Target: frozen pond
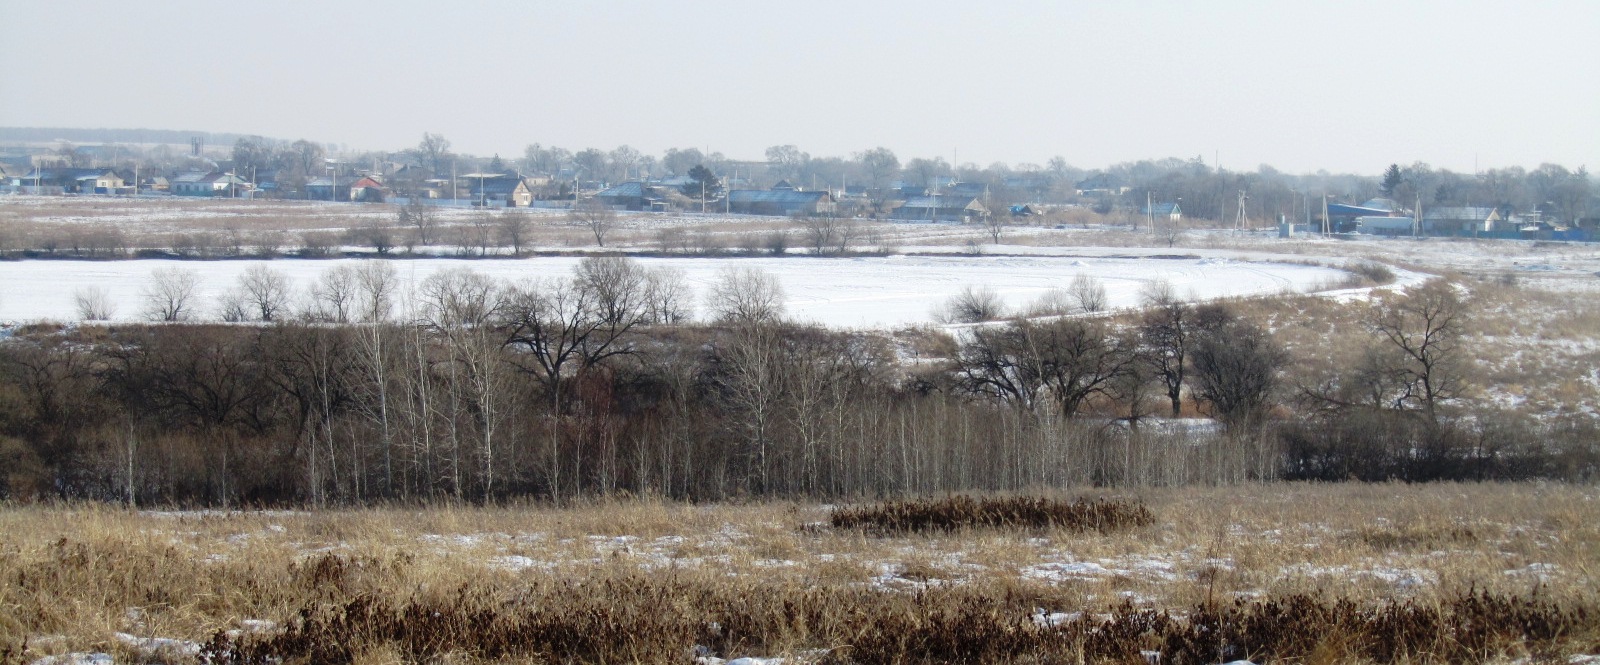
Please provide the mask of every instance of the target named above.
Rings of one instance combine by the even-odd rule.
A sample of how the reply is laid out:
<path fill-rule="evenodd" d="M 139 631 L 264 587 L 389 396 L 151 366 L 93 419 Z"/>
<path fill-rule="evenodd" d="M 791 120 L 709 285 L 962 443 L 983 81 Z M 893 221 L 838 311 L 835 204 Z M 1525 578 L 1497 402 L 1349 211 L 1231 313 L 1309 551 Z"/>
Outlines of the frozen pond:
<path fill-rule="evenodd" d="M 1178 295 L 1198 299 L 1334 289 L 1348 274 L 1331 268 L 1283 263 L 1262 263 L 1213 258 L 1010 256 L 893 256 L 884 257 L 640 258 L 642 265 L 682 268 L 698 302 L 723 266 L 755 266 L 778 276 L 786 292 L 790 317 L 836 327 L 879 328 L 930 322 L 935 307 L 966 286 L 987 286 L 1001 295 L 1012 309 L 1024 308 L 1052 287 L 1066 287 L 1078 273 L 1093 276 L 1105 285 L 1111 308 L 1136 305 L 1143 285 L 1155 280 L 1167 280 Z M 193 269 L 200 277 L 199 310 L 203 318 L 216 318 L 220 293 L 234 286 L 239 275 L 251 266 L 264 264 L 287 275 L 302 294 L 322 272 L 339 264 L 379 259 L 273 260 L 182 261 L 168 260 L 82 261 L 41 260 L 0 262 L 0 321 L 75 320 L 74 292 L 96 285 L 105 290 L 116 305 L 114 320 L 137 320 L 144 308 L 142 294 L 155 268 Z M 522 259 L 393 259 L 402 282 L 412 286 L 439 269 L 464 267 L 507 281 L 569 276 L 579 257 L 541 257 Z"/>

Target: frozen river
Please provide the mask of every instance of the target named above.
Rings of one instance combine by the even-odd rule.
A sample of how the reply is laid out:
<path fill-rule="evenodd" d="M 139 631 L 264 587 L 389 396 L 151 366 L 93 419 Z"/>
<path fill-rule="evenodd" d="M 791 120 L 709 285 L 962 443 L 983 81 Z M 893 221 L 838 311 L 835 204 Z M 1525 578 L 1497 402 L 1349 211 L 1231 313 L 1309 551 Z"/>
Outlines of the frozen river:
<path fill-rule="evenodd" d="M 895 256 L 883 257 L 639 258 L 647 266 L 670 266 L 683 270 L 698 302 L 721 267 L 756 266 L 777 276 L 785 289 L 790 317 L 836 327 L 879 328 L 930 322 L 935 307 L 966 286 L 987 286 L 1001 295 L 1012 309 L 1024 308 L 1052 287 L 1066 287 L 1078 273 L 1093 276 L 1105 285 L 1111 307 L 1134 306 L 1145 283 L 1165 279 L 1179 296 L 1198 299 L 1334 289 L 1348 274 L 1328 267 L 1209 258 L 1018 256 Z M 200 275 L 199 310 L 203 318 L 215 318 L 219 294 L 235 285 L 239 275 L 251 266 L 264 264 L 287 275 L 301 294 L 326 270 L 338 264 L 379 259 L 178 261 L 170 260 L 86 261 L 37 260 L 0 262 L 0 321 L 75 320 L 74 292 L 94 286 L 104 289 L 116 305 L 114 320 L 136 320 L 143 309 L 142 293 L 156 268 L 184 268 Z M 507 281 L 569 276 L 580 259 L 573 257 L 542 257 L 521 259 L 393 259 L 402 282 L 413 286 L 438 269 L 464 267 Z"/>

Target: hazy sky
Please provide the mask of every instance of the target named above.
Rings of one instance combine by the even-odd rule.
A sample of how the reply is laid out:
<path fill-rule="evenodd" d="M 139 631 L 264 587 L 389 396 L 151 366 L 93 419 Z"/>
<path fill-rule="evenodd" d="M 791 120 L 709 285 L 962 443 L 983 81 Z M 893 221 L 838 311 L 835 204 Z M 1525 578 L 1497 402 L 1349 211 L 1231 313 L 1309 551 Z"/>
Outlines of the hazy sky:
<path fill-rule="evenodd" d="M 688 2 L 479 1 L 59 2 L 0 0 L 0 126 L 123 127 L 235 132 L 343 143 L 357 149 L 395 150 L 414 146 L 424 132 L 441 133 L 463 152 L 519 157 L 527 143 L 610 149 L 624 143 L 656 156 L 667 147 L 696 147 L 759 160 L 768 145 L 793 144 L 814 155 L 845 155 L 881 144 L 902 157 L 939 156 L 964 162 L 1043 163 L 1055 155 L 1087 169 L 1142 158 L 1218 156 L 1225 168 L 1378 173 L 1387 163 L 1420 161 L 1455 170 L 1549 163 L 1600 168 L 1600 0 L 1405 2 L 1183 1 L 943 2 L 693 0 Z"/>

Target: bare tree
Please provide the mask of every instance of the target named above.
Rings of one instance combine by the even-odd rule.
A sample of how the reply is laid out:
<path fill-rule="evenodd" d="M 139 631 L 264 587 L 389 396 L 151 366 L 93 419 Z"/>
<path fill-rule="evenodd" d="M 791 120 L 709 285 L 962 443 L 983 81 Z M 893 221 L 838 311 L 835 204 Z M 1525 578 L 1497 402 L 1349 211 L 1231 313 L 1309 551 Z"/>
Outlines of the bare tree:
<path fill-rule="evenodd" d="M 595 199 L 590 199 L 585 201 L 576 202 L 568 215 L 570 222 L 587 228 L 594 237 L 598 246 L 604 247 L 606 237 L 615 226 L 617 218 L 616 213 L 603 203 Z"/>
<path fill-rule="evenodd" d="M 155 321 L 175 322 L 188 319 L 191 315 L 192 301 L 199 284 L 199 276 L 194 270 L 181 268 L 159 268 L 152 270 L 150 282 L 144 287 L 145 317 Z"/>
<path fill-rule="evenodd" d="M 372 247 L 379 256 L 386 256 L 396 244 L 395 231 L 393 226 L 388 219 L 380 218 L 373 218 L 360 221 L 351 230 L 351 238 L 361 245 Z"/>
<path fill-rule="evenodd" d="M 721 270 L 707 295 L 707 307 L 714 319 L 720 322 L 743 324 L 776 322 L 782 319 L 784 311 L 784 291 L 777 277 L 758 268 L 744 267 L 729 267 Z"/>
<path fill-rule="evenodd" d="M 1091 396 L 1108 392 L 1116 380 L 1129 372 L 1135 359 L 1128 344 L 1112 335 L 1103 323 L 1088 320 L 1060 318 L 1040 323 L 1019 320 L 1015 325 L 1022 330 L 1042 384 L 1064 418 L 1072 418 Z"/>
<path fill-rule="evenodd" d="M 429 169 L 431 175 L 436 176 L 445 172 L 444 167 L 454 158 L 450 151 L 451 142 L 439 134 L 425 133 L 414 152 L 419 163 Z"/>
<path fill-rule="evenodd" d="M 954 323 L 976 323 L 1004 319 L 1008 312 L 1004 301 L 996 291 L 988 286 L 972 286 L 968 285 L 948 299 L 935 310 L 935 318 L 941 322 Z"/>
<path fill-rule="evenodd" d="M 744 452 L 754 473 L 750 474 L 759 487 L 752 488 L 759 493 L 773 490 L 771 472 L 775 433 L 784 401 L 785 381 L 789 368 L 785 355 L 780 327 L 770 322 L 762 321 L 743 325 L 729 332 L 727 341 L 719 346 L 720 368 L 716 383 L 733 416 L 729 421 L 745 441 Z"/>
<path fill-rule="evenodd" d="M 429 327 L 443 338 L 451 355 L 452 380 L 448 385 L 453 399 L 460 402 L 459 408 L 471 415 L 471 423 L 475 429 L 482 495 L 486 498 L 491 495 L 496 475 L 496 434 L 505 415 L 502 399 L 505 377 L 501 370 L 500 343 L 492 325 L 504 306 L 504 294 L 496 280 L 467 268 L 453 268 L 439 271 L 425 279 L 420 287 Z M 466 489 L 459 475 L 463 463 L 454 452 L 455 494 L 460 498 Z M 460 441 L 474 432 L 451 428 L 452 451 L 460 451 Z"/>
<path fill-rule="evenodd" d="M 1027 314 L 1032 317 L 1054 316 L 1065 315 L 1073 312 L 1076 308 L 1074 300 L 1067 290 L 1061 287 L 1052 287 L 1030 304 Z"/>
<path fill-rule="evenodd" d="M 631 259 L 621 256 L 601 256 L 583 258 L 574 269 L 574 280 L 576 287 L 588 293 L 594 310 L 594 315 L 609 323 L 632 325 L 642 312 L 647 276 L 647 270 Z"/>
<path fill-rule="evenodd" d="M 1029 353 L 1025 328 L 1014 325 L 975 327 L 968 331 L 958 350 L 955 360 L 957 386 L 966 392 L 990 397 L 1013 404 L 1021 411 L 1032 411 L 1044 388 L 1042 379 Z"/>
<path fill-rule="evenodd" d="M 833 252 L 835 247 L 839 244 L 839 237 L 841 232 L 839 219 L 831 216 L 812 215 L 800 219 L 807 240 L 814 254 L 820 255 Z"/>
<path fill-rule="evenodd" d="M 1170 295 L 1170 283 L 1159 281 L 1166 289 L 1158 287 L 1151 289 L 1144 299 L 1147 308 L 1139 329 L 1141 340 L 1141 356 L 1160 379 L 1170 404 L 1172 418 L 1181 415 L 1181 397 L 1195 336 L 1193 316 L 1189 305 Z"/>
<path fill-rule="evenodd" d="M 338 323 L 347 323 L 351 321 L 351 310 L 355 304 L 357 283 L 356 270 L 352 265 L 339 265 L 322 272 L 317 280 L 310 288 L 310 319 Z"/>
<path fill-rule="evenodd" d="M 658 267 L 649 270 L 645 276 L 642 319 L 644 323 L 654 325 L 674 325 L 689 322 L 693 317 L 693 292 L 682 269 L 670 267 Z"/>
<path fill-rule="evenodd" d="M 998 244 L 1000 241 L 1006 227 L 1006 217 L 1002 214 L 991 213 L 984 216 L 981 223 L 986 233 L 990 236 L 991 242 Z"/>
<path fill-rule="evenodd" d="M 77 290 L 74 294 L 74 301 L 80 319 L 88 321 L 100 321 L 109 320 L 114 314 L 116 308 L 107 291 L 101 286 L 90 286 Z"/>
<path fill-rule="evenodd" d="M 439 223 L 437 211 L 420 197 L 414 195 L 401 208 L 398 213 L 398 221 L 400 226 L 412 229 L 412 239 L 415 244 L 424 246 L 433 244 L 436 240 L 437 227 Z"/>
<path fill-rule="evenodd" d="M 388 321 L 393 308 L 396 292 L 398 289 L 398 277 L 396 269 L 387 261 L 370 261 L 360 264 L 355 275 L 359 299 L 356 312 L 362 322 L 372 323 Z"/>
<path fill-rule="evenodd" d="M 462 327 L 481 327 L 489 323 L 499 303 L 500 289 L 494 279 L 468 268 L 450 268 L 437 271 L 422 281 L 419 290 L 423 298 L 424 314 L 432 326 L 439 329 Z"/>
<path fill-rule="evenodd" d="M 1402 297 L 1388 301 L 1377 310 L 1371 326 L 1398 354 L 1397 365 L 1391 364 L 1386 373 L 1399 377 L 1398 388 L 1388 401 L 1400 408 L 1413 408 L 1421 411 L 1428 422 L 1437 424 L 1439 404 L 1460 397 L 1465 384 L 1464 362 L 1468 359 L 1459 346 L 1465 324 L 1464 305 L 1454 285 L 1444 280 L 1433 280 Z"/>
<path fill-rule="evenodd" d="M 497 231 L 500 243 L 504 246 L 510 246 L 513 256 L 520 256 L 526 247 L 532 225 L 528 215 L 523 213 L 508 211 L 497 218 Z"/>
<path fill-rule="evenodd" d="M 882 189 L 887 183 L 888 179 L 894 176 L 899 171 L 900 163 L 893 151 L 884 147 L 878 147 L 854 154 L 855 160 L 859 162 L 871 185 L 875 189 Z"/>
<path fill-rule="evenodd" d="M 270 322 L 278 320 L 289 305 L 292 293 L 290 279 L 286 274 L 258 264 L 249 267 L 238 277 L 238 286 L 250 308 L 252 318 L 262 321 Z"/>
<path fill-rule="evenodd" d="M 1257 425 L 1264 419 L 1279 381 L 1278 373 L 1289 360 L 1287 353 L 1274 341 L 1266 330 L 1250 322 L 1236 319 L 1224 324 L 1207 328 L 1196 342 L 1192 352 L 1192 373 L 1195 380 L 1195 396 L 1208 406 L 1213 416 L 1234 432 L 1244 432 Z"/>
<path fill-rule="evenodd" d="M 250 320 L 251 312 L 247 297 L 241 288 L 235 287 L 227 290 L 219 294 L 217 315 L 222 321 L 230 323 L 238 323 Z"/>
<path fill-rule="evenodd" d="M 1079 311 L 1086 313 L 1095 313 L 1105 310 L 1108 305 L 1108 299 L 1107 292 L 1103 284 L 1098 279 L 1083 273 L 1079 273 L 1074 277 L 1067 290 L 1076 303 Z"/>

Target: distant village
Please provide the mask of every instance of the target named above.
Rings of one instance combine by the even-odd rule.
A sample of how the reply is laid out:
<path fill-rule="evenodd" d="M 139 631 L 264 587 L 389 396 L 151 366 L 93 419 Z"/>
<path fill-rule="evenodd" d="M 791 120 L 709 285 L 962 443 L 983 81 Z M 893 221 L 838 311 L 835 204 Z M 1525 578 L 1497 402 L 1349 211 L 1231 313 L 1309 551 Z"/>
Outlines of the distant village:
<path fill-rule="evenodd" d="M 1089 220 L 1154 230 L 1204 226 L 1313 233 L 1579 240 L 1600 240 L 1600 206 L 1587 172 L 1546 164 L 1531 172 L 1519 168 L 1468 174 L 1394 164 L 1381 176 L 1291 176 L 1262 167 L 1256 172 L 1229 172 L 1197 159 L 1144 161 L 1094 170 L 1076 169 L 1057 157 L 1047 165 L 953 165 L 942 158 L 915 158 L 903 164 L 886 147 L 864 151 L 848 158 L 812 158 L 791 145 L 769 148 L 765 160 L 741 161 L 695 149 L 669 150 L 660 159 L 626 148 L 572 152 L 532 144 L 520 161 L 452 154 L 444 138 L 427 133 L 417 148 L 400 152 L 331 156 L 329 149 L 309 141 L 275 142 L 257 137 L 238 138 L 226 150 L 208 146 L 198 137 L 175 151 L 173 145 L 39 143 L 0 146 L 0 194 L 276 199 L 356 204 L 414 204 L 489 209 L 603 207 L 618 211 L 696 213 L 786 217 L 822 216 L 944 223 L 1058 223 Z"/>

